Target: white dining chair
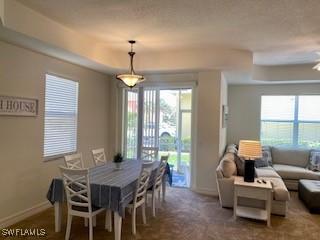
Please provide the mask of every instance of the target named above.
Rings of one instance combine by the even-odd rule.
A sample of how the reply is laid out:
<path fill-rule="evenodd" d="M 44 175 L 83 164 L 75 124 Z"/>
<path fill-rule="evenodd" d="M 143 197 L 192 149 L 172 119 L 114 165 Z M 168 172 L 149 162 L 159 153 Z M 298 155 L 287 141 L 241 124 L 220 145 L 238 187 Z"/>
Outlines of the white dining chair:
<path fill-rule="evenodd" d="M 84 164 L 82 158 L 82 154 L 80 153 L 75 153 L 77 154 L 73 154 L 64 156 L 65 164 L 67 168 L 72 169 L 82 169 L 84 168 Z"/>
<path fill-rule="evenodd" d="M 156 199 L 158 203 L 159 206 L 161 204 L 160 197 L 161 190 L 164 179 L 164 175 L 166 170 L 166 166 L 168 161 L 169 155 L 165 155 L 167 156 L 161 156 L 160 162 L 158 167 L 156 171 L 156 174 L 153 180 L 153 183 L 152 188 L 147 190 L 147 194 L 151 195 L 152 201 L 152 214 L 154 218 L 156 215 Z"/>
<path fill-rule="evenodd" d="M 146 194 L 152 169 L 153 163 L 146 163 L 142 165 L 142 167 L 141 172 L 139 177 L 134 195 L 134 198 L 132 202 L 127 207 L 130 211 L 132 215 L 132 234 L 135 235 L 136 233 L 136 212 L 137 208 L 141 207 L 142 212 L 143 224 L 146 224 L 146 199 L 147 195 Z"/>
<path fill-rule="evenodd" d="M 68 240 L 70 236 L 72 221 L 73 216 L 82 217 L 89 220 L 89 239 L 93 240 L 93 225 L 94 217 L 98 214 L 106 210 L 102 208 L 99 208 L 92 206 L 91 197 L 91 191 L 89 177 L 89 169 L 72 169 L 59 166 L 67 199 L 68 214 L 67 221 L 67 226 L 66 231 L 65 240 Z M 106 217 L 106 221 L 108 221 L 110 220 Z M 106 227 L 108 223 L 106 222 Z"/>
<path fill-rule="evenodd" d="M 142 147 L 141 158 L 141 160 L 146 161 L 153 161 L 158 160 L 158 156 L 159 148 L 157 147 Z"/>
<path fill-rule="evenodd" d="M 92 150 L 92 154 L 95 167 L 96 166 L 97 166 L 101 165 L 106 164 L 107 160 L 106 159 L 104 148 L 98 148 L 100 149 L 96 149 Z"/>

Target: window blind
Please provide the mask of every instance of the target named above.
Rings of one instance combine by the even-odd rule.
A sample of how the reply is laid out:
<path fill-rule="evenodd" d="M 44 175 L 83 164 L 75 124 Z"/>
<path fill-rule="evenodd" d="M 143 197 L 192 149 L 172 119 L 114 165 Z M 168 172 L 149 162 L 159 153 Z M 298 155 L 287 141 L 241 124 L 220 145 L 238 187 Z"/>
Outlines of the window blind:
<path fill-rule="evenodd" d="M 76 152 L 77 148 L 77 126 L 78 104 L 78 82 L 47 74 L 46 77 L 45 100 L 44 132 L 44 156 L 45 158 L 62 155 L 69 153 Z"/>

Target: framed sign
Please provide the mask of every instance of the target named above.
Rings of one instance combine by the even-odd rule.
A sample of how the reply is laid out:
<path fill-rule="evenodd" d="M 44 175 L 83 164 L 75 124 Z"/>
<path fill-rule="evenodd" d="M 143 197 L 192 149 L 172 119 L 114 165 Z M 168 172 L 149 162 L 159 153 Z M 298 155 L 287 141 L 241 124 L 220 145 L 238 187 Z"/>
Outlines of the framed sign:
<path fill-rule="evenodd" d="M 38 110 L 38 100 L 34 99 L 18 97 L 4 96 L 0 95 L 0 115 L 11 116 L 37 116 Z"/>

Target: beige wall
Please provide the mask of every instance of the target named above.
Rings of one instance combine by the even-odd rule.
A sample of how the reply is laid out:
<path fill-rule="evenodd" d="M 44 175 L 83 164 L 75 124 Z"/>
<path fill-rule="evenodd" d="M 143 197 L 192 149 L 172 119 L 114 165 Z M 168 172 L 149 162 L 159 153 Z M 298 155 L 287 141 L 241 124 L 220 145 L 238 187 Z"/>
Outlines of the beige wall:
<path fill-rule="evenodd" d="M 320 94 L 320 84 L 293 84 L 289 85 L 285 85 L 247 85 L 229 86 L 228 97 L 229 106 L 228 129 L 227 139 L 228 143 L 237 143 L 241 139 L 255 139 L 259 140 L 260 136 L 260 115 L 261 95 L 282 95 Z"/>
<path fill-rule="evenodd" d="M 19 96 L 39 99 L 39 113 L 37 117 L 26 117 L 0 116 L 0 187 L 1 191 L 0 198 L 0 224 L 2 219 L 46 201 L 46 195 L 51 179 L 58 174 L 58 165 L 64 164 L 62 159 L 44 162 L 42 157 L 43 153 L 43 143 L 45 72 L 54 73 L 74 80 L 79 81 L 79 114 L 78 137 L 78 151 L 83 153 L 85 165 L 90 167 L 92 163 L 90 152 L 91 148 L 104 147 L 109 153 L 109 131 L 108 127 L 110 102 L 109 97 L 111 92 L 110 83 L 107 76 L 82 67 L 71 64 L 12 45 L 0 41 L 0 95 Z"/>

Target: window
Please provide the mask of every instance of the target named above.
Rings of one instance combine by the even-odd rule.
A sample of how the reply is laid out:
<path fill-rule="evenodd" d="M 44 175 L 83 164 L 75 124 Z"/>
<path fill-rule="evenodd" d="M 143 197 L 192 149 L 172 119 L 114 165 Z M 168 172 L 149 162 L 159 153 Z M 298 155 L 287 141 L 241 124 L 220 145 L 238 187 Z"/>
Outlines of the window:
<path fill-rule="evenodd" d="M 76 152 L 77 148 L 77 126 L 78 104 L 78 83 L 74 81 L 69 80 L 47 74 L 46 77 L 45 102 L 44 131 L 44 157 L 47 158 L 59 156 L 69 153 Z"/>
<path fill-rule="evenodd" d="M 303 146 L 313 148 L 320 148 L 320 96 L 312 95 L 302 95 L 300 96 L 262 96 L 261 101 L 261 131 L 260 135 L 261 141 L 264 145 L 280 145 Z"/>

